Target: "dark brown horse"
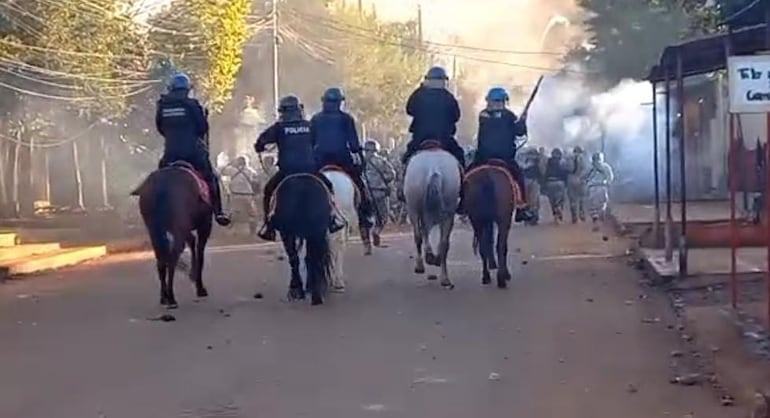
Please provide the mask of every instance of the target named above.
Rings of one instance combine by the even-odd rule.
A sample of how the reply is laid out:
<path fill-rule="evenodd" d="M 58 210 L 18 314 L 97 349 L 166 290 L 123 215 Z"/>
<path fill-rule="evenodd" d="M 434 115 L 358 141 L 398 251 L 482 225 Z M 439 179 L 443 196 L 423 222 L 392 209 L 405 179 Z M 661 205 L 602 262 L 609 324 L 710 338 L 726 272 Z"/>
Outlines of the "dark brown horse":
<path fill-rule="evenodd" d="M 491 283 L 490 270 L 497 270 L 497 288 L 506 288 L 511 276 L 508 267 L 507 257 L 508 251 L 508 238 L 511 226 L 513 214 L 521 195 L 511 175 L 502 162 L 493 161 L 472 169 L 464 176 L 465 209 L 474 231 L 474 248 L 478 249 L 482 262 L 482 283 L 487 284 Z M 494 235 L 497 229 L 496 246 Z"/>
<path fill-rule="evenodd" d="M 175 163 L 151 174 L 131 195 L 139 195 L 139 208 L 150 238 L 155 255 L 160 283 L 160 303 L 168 308 L 177 308 L 177 304 L 174 293 L 174 274 L 181 254 L 187 244 L 192 255 L 189 277 L 195 284 L 197 297 L 205 297 L 209 295 L 203 284 L 202 276 L 205 248 L 212 229 L 212 207 L 205 183 L 186 163 Z"/>

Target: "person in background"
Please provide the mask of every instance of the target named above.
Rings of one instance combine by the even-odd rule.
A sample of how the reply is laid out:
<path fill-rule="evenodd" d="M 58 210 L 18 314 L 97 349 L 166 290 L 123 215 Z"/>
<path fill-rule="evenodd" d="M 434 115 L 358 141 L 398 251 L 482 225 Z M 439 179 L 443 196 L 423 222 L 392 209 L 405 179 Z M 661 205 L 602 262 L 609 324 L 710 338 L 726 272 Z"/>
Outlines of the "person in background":
<path fill-rule="evenodd" d="M 614 180 L 614 174 L 610 165 L 605 162 L 603 153 L 597 152 L 592 155 L 592 164 L 584 178 L 588 194 L 588 204 L 594 232 L 599 229 L 599 221 L 604 221 L 609 201 L 609 188 Z"/>
<path fill-rule="evenodd" d="M 568 195 L 572 223 L 575 224 L 579 220 L 585 222 L 586 218 L 585 208 L 586 192 L 584 178 L 587 171 L 587 166 L 583 149 L 579 146 L 575 146 L 568 165 L 570 170 L 567 180 L 567 197 Z"/>
<path fill-rule="evenodd" d="M 229 198 L 229 205 L 232 216 L 235 223 L 244 223 L 248 224 L 250 235 L 256 234 L 257 218 L 257 214 L 255 198 L 257 190 L 259 190 L 259 177 L 257 173 L 249 164 L 248 156 L 238 156 L 233 163 L 222 169 L 222 175 L 228 179 Z"/>
<path fill-rule="evenodd" d="M 556 224 L 563 222 L 563 209 L 566 192 L 566 184 L 569 171 L 564 164 L 562 151 L 558 148 L 553 148 L 551 155 L 546 164 L 545 175 L 545 184 L 546 192 L 552 211 L 553 218 Z"/>
<path fill-rule="evenodd" d="M 196 99 L 189 97 L 192 86 L 190 78 L 185 73 L 177 73 L 171 77 L 167 93 L 158 100 L 155 121 L 157 130 L 164 138 L 164 152 L 159 164 L 159 169 L 177 161 L 184 161 L 190 164 L 204 179 L 207 183 L 210 191 L 215 221 L 222 226 L 230 225 L 230 219 L 222 210 L 222 196 L 218 179 L 210 160 L 208 139 L 209 131 L 209 125 L 207 119 L 207 113 Z"/>
<path fill-rule="evenodd" d="M 543 183 L 544 169 L 538 150 L 534 148 L 529 148 L 522 153 L 523 165 L 522 163 L 522 170 L 526 187 L 526 199 L 529 206 L 532 218 L 528 224 L 535 225 L 539 222 L 540 216 L 540 206 L 541 184 Z"/>
<path fill-rule="evenodd" d="M 388 221 L 390 210 L 390 204 L 389 199 L 391 192 L 391 185 L 396 177 L 396 172 L 392 165 L 385 159 L 379 155 L 379 143 L 370 139 L 364 143 L 365 175 L 365 179 L 368 183 L 368 188 L 370 193 L 375 215 L 375 225 L 372 231 L 373 244 L 378 247 L 381 246 L 381 233 Z"/>

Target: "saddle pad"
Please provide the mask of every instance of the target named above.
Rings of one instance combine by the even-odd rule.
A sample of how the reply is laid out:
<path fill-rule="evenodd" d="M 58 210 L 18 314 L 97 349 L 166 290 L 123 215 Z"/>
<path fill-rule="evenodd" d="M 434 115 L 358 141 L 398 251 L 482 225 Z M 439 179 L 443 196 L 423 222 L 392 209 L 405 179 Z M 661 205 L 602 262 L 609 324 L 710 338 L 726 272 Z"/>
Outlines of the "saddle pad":
<path fill-rule="evenodd" d="M 294 178 L 305 177 L 310 177 L 315 180 L 326 190 L 329 201 L 332 206 L 333 210 L 337 210 L 334 201 L 334 196 L 324 182 L 316 175 L 308 173 L 294 173 L 296 174 L 291 174 L 285 177 L 279 182 L 274 191 L 272 197 L 270 201 L 269 211 L 269 215 L 271 218 L 274 214 L 278 206 L 278 192 L 287 180 Z"/>
<path fill-rule="evenodd" d="M 466 173 L 463 179 L 464 184 L 474 175 L 485 170 L 495 170 L 504 174 L 507 178 L 511 186 L 512 194 L 513 192 L 516 207 L 519 208 L 526 206 L 526 202 L 518 184 L 513 177 L 509 170 L 505 167 L 496 162 L 486 163 L 473 168 Z"/>
<path fill-rule="evenodd" d="M 200 197 L 206 204 L 211 205 L 212 203 L 211 196 L 211 192 L 207 183 L 199 173 L 193 169 L 186 165 L 177 164 L 168 167 L 168 169 L 177 169 L 185 172 L 192 177 L 195 181 Z"/>
<path fill-rule="evenodd" d="M 353 179 L 342 167 L 335 165 L 327 165 L 322 167 L 320 171 L 321 173 L 328 172 L 337 172 L 343 174 L 348 177 L 352 184 L 354 189 L 355 196 L 354 198 L 356 203 L 360 202 L 361 196 L 365 191 L 361 190 L 357 187 L 356 183 Z"/>

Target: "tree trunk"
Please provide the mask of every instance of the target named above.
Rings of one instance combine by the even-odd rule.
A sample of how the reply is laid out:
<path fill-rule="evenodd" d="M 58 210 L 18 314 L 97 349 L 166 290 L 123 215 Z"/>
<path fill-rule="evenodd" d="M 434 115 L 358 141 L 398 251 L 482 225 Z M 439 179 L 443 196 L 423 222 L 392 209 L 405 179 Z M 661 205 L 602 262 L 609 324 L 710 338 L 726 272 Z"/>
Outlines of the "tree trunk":
<path fill-rule="evenodd" d="M 12 172 L 12 191 L 13 209 L 13 213 L 14 217 L 18 217 L 20 213 L 19 190 L 19 175 L 21 140 L 21 134 L 19 131 L 16 135 L 16 141 L 14 145 L 13 174 Z"/>
<path fill-rule="evenodd" d="M 44 187 L 45 199 L 49 205 L 52 205 L 51 198 L 51 188 L 50 165 L 50 150 L 46 149 L 44 154 L 45 164 L 44 170 L 45 182 Z"/>
<path fill-rule="evenodd" d="M 107 169 L 107 148 L 105 143 L 104 136 L 100 136 L 101 159 L 100 163 L 101 169 L 101 182 L 102 202 L 103 208 L 107 209 L 111 209 L 111 206 L 109 202 L 108 192 Z"/>
<path fill-rule="evenodd" d="M 73 159 L 75 171 L 76 193 L 76 208 L 81 210 L 85 210 L 84 199 L 84 195 L 82 179 L 81 174 L 81 168 L 78 154 L 78 150 L 77 141 L 72 141 L 72 147 Z"/>

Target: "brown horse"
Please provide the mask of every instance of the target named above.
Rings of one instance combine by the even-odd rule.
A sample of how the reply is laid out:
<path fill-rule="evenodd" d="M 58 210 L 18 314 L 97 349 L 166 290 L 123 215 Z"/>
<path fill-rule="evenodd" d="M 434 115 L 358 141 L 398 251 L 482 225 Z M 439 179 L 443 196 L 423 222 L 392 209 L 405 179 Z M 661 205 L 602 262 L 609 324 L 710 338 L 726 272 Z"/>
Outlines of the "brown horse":
<path fill-rule="evenodd" d="M 201 177 L 187 163 L 174 163 L 169 166 L 154 172 L 131 194 L 139 196 L 139 208 L 150 238 L 155 255 L 160 283 L 160 303 L 170 309 L 178 307 L 174 293 L 174 274 L 181 254 L 187 243 L 192 254 L 189 277 L 195 285 L 197 297 L 205 297 L 209 295 L 203 284 L 202 276 L 205 248 L 211 233 L 213 212 L 208 189 Z"/>
<path fill-rule="evenodd" d="M 508 251 L 508 238 L 512 221 L 512 216 L 517 205 L 521 204 L 521 194 L 511 174 L 507 169 L 504 162 L 493 160 L 468 171 L 464 178 L 465 209 L 474 232 L 474 249 L 478 249 L 482 262 L 482 283 L 487 284 L 491 283 L 490 270 L 497 270 L 497 288 L 506 288 L 511 276 L 508 267 L 507 257 Z M 497 231 L 496 246 L 494 239 L 495 228 Z"/>

